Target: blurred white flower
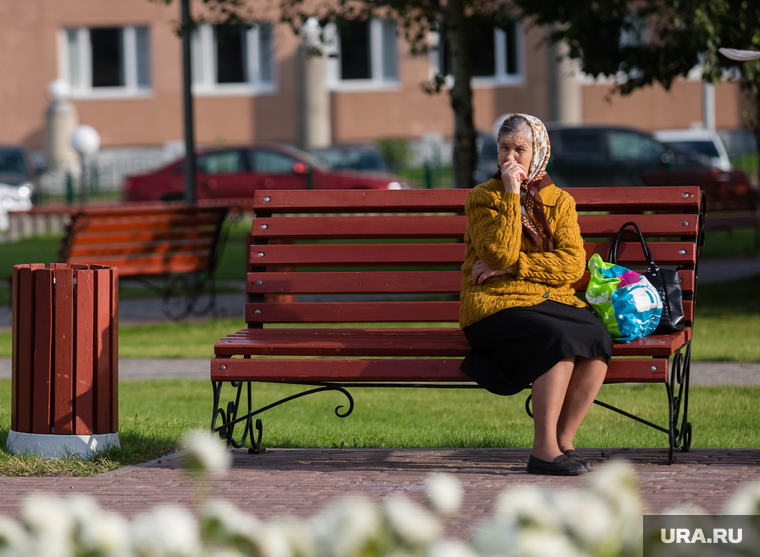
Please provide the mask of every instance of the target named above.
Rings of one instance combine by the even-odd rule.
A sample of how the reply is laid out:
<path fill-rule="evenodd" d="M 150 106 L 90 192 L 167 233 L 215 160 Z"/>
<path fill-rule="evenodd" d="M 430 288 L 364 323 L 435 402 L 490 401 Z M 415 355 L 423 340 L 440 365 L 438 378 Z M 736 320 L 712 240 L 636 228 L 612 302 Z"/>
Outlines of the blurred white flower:
<path fill-rule="evenodd" d="M 94 499 L 84 496 L 78 496 L 66 500 L 66 508 L 70 515 L 73 522 L 74 543 L 77 551 L 89 555 L 97 555 L 103 557 L 113 557 L 128 556 L 130 552 L 129 541 L 129 524 L 121 515 L 104 511 Z"/>
<path fill-rule="evenodd" d="M 634 469 L 632 465 L 626 461 L 622 460 L 612 460 L 599 467 L 595 473 L 590 475 L 588 485 L 592 491 L 601 495 L 612 502 L 618 502 L 624 505 L 629 499 L 630 495 L 635 495 L 638 499 L 639 488 Z"/>
<path fill-rule="evenodd" d="M 132 523 L 132 542 L 135 555 L 142 557 L 192 557 L 200 554 L 200 540 L 197 522 L 192 514 L 186 509 L 176 506 L 165 505 L 156 507 L 145 513 L 136 517 Z"/>
<path fill-rule="evenodd" d="M 26 548 L 28 541 L 27 534 L 20 524 L 14 520 L 0 516 L 0 556 L 7 555 L 22 555 L 26 554 Z"/>
<path fill-rule="evenodd" d="M 72 519 L 61 499 L 35 494 L 26 499 L 21 509 L 21 520 L 30 532 L 30 552 L 37 557 L 68 557 L 72 551 Z"/>
<path fill-rule="evenodd" d="M 560 531 L 562 522 L 562 518 L 548 492 L 540 488 L 529 487 L 527 488 L 515 488 L 502 492 L 498 497 L 495 508 L 496 514 L 507 523 L 513 523 L 519 527 L 533 526 L 542 528 L 548 531 Z"/>
<path fill-rule="evenodd" d="M 587 557 L 585 553 L 578 550 L 568 537 L 561 533 L 555 532 L 549 532 L 536 528 L 528 528 L 520 531 L 515 544 L 507 548 L 504 554 L 517 557 L 542 557 L 551 556 L 574 557 Z"/>
<path fill-rule="evenodd" d="M 197 430 L 189 432 L 186 436 L 183 443 L 186 447 L 184 462 L 186 468 L 191 471 L 213 474 L 220 474 L 224 472 L 229 468 L 231 461 L 231 455 L 225 444 L 208 432 Z"/>
<path fill-rule="evenodd" d="M 391 529 L 404 543 L 414 546 L 425 546 L 435 541 L 442 535 L 442 526 L 438 518 L 423 507 L 412 501 L 403 495 L 392 495 L 384 500 L 383 508 L 385 517 Z"/>
<path fill-rule="evenodd" d="M 283 517 L 270 522 L 269 527 L 278 533 L 277 534 L 287 541 L 289 549 L 289 554 L 295 557 L 311 557 L 315 554 L 315 550 L 314 536 L 310 528 L 303 522 L 293 517 Z"/>
<path fill-rule="evenodd" d="M 262 557 L 294 557 L 288 540 L 281 529 L 268 523 L 267 523 L 257 537 L 257 550 L 256 554 Z"/>
<path fill-rule="evenodd" d="M 706 511 L 701 507 L 697 505 L 693 504 L 683 504 L 667 508 L 667 509 L 660 513 L 662 515 L 707 515 Z"/>
<path fill-rule="evenodd" d="M 315 537 L 317 555 L 329 557 L 349 557 L 360 554 L 365 547 L 375 538 L 380 535 L 380 528 L 381 522 L 379 512 L 373 504 L 366 499 L 358 497 L 349 497 L 337 501 L 328 506 L 311 521 L 312 527 Z"/>
<path fill-rule="evenodd" d="M 482 555 L 501 555 L 505 553 L 507 548 L 513 546 L 516 542 L 519 531 L 515 522 L 496 515 L 492 521 L 479 528 L 473 537 L 472 542 L 474 548 Z"/>
<path fill-rule="evenodd" d="M 478 557 L 478 555 L 470 545 L 460 540 L 443 540 L 434 543 L 427 549 L 427 557 Z"/>
<path fill-rule="evenodd" d="M 591 494 L 599 495 L 606 500 L 610 507 L 618 537 L 624 548 L 632 548 L 640 545 L 642 535 L 641 518 L 645 512 L 633 466 L 625 460 L 614 460 L 606 463 L 590 475 L 587 487 Z"/>
<path fill-rule="evenodd" d="M 732 515 L 756 515 L 760 514 L 760 483 L 750 483 L 743 486 L 732 495 L 724 506 L 723 514 Z"/>
<path fill-rule="evenodd" d="M 462 503 L 464 493 L 459 482 L 452 474 L 440 473 L 430 475 L 426 480 L 426 494 L 429 503 L 434 510 L 443 515 L 454 515 L 459 511 Z"/>
<path fill-rule="evenodd" d="M 562 517 L 566 534 L 574 541 L 577 546 L 594 555 L 619 555 L 622 543 L 619 538 L 618 525 L 612 508 L 604 498 L 587 490 L 569 490 L 556 493 L 554 497 L 555 504 Z"/>
<path fill-rule="evenodd" d="M 200 513 L 200 519 L 204 537 L 223 540 L 233 540 L 240 538 L 251 540 L 262 527 L 263 523 L 253 516 L 244 512 L 235 505 L 227 500 L 214 499 L 206 502 Z"/>

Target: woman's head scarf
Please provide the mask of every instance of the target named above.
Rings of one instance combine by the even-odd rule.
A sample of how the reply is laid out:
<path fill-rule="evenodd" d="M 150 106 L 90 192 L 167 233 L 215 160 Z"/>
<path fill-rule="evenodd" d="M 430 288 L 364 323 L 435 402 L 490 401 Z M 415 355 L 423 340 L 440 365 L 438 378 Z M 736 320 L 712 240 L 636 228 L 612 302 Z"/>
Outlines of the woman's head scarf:
<path fill-rule="evenodd" d="M 527 121 L 531 128 L 533 137 L 533 152 L 528 171 L 528 177 L 521 185 L 521 203 L 525 210 L 521 216 L 524 231 L 533 243 L 540 248 L 542 239 L 548 252 L 554 250 L 554 237 L 545 215 L 539 191 L 545 187 L 553 184 L 546 171 L 551 151 L 548 133 L 542 120 L 527 114 L 516 113 L 507 117 L 502 124 L 515 117 L 519 117 Z M 493 178 L 501 179 L 500 168 Z M 503 127 L 499 129 L 499 138 L 502 134 Z"/>

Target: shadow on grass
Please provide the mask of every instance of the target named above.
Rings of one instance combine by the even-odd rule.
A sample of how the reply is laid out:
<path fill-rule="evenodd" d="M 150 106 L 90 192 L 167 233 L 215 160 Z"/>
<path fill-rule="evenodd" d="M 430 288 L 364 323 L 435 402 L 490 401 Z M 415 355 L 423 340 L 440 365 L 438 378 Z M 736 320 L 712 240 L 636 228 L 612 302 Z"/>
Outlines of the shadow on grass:
<path fill-rule="evenodd" d="M 719 283 L 702 284 L 698 285 L 696 310 L 698 320 L 700 314 L 714 316 L 724 316 L 729 318 L 738 315 L 744 315 L 757 314 L 760 303 L 760 290 L 756 287 L 760 279 L 760 274 L 748 277 Z"/>
<path fill-rule="evenodd" d="M 73 456 L 64 458 L 55 458 L 49 459 L 31 455 L 19 455 L 6 449 L 8 430 L 0 429 L 0 476 L 31 477 L 48 477 L 61 476 L 82 477 L 93 476 L 127 466 L 143 463 L 179 451 L 180 437 L 137 432 L 133 429 L 126 428 L 118 432 L 121 448 L 109 448 L 88 459 Z"/>

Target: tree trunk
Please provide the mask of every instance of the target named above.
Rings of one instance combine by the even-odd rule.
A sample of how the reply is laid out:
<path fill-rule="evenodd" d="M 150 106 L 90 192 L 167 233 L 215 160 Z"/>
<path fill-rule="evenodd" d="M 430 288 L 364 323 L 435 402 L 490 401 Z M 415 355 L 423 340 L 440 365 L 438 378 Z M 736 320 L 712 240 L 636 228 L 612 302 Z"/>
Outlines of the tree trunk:
<path fill-rule="evenodd" d="M 449 0 L 444 11 L 446 35 L 451 63 L 451 72 L 454 79 L 454 84 L 450 91 L 451 106 L 454 112 L 453 169 L 454 187 L 465 188 L 472 187 L 472 177 L 476 164 L 476 137 L 473 120 L 471 79 L 472 75 L 469 46 L 464 25 L 465 14 L 463 0 Z"/>
<path fill-rule="evenodd" d="M 756 140 L 756 149 L 758 156 L 758 161 L 760 161 L 760 77 L 756 77 L 756 82 L 752 88 L 752 99 L 755 111 L 753 132 Z M 754 177 L 760 182 L 760 165 L 758 168 L 758 175 Z"/>

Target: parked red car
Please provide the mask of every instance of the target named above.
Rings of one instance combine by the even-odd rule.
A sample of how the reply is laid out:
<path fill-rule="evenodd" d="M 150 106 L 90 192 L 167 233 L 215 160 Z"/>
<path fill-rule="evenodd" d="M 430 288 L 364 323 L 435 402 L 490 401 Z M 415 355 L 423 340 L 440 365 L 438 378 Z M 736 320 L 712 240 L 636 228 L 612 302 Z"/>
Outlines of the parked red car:
<path fill-rule="evenodd" d="M 307 153 L 283 145 L 261 144 L 200 150 L 197 156 L 197 199 L 241 198 L 252 197 L 255 190 L 332 189 L 411 189 L 411 185 L 390 174 L 331 170 Z M 124 188 L 124 201 L 183 200 L 185 195 L 184 158 L 153 172 L 126 177 Z"/>

